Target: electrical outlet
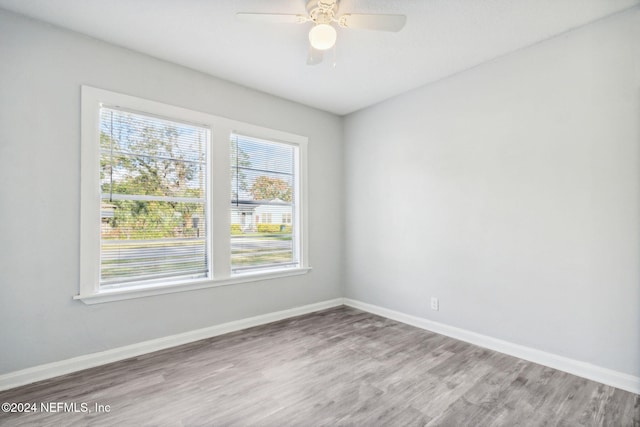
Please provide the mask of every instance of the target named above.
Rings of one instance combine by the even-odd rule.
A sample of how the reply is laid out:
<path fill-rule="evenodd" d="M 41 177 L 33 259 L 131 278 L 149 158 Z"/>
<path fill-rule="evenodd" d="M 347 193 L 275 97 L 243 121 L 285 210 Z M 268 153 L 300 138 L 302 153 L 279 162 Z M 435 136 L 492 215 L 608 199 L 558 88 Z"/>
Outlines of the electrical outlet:
<path fill-rule="evenodd" d="M 439 302 L 438 298 L 434 297 L 431 297 L 431 309 L 437 311 L 439 310 Z"/>

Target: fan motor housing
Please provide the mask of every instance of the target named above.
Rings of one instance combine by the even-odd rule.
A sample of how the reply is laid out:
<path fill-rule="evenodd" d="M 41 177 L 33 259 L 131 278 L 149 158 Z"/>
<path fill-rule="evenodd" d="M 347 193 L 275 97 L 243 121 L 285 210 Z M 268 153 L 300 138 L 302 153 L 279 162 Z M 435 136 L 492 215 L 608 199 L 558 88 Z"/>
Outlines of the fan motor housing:
<path fill-rule="evenodd" d="M 310 0 L 307 4 L 307 10 L 309 14 L 310 19 L 316 24 L 329 24 L 334 21 L 337 13 L 338 7 L 338 0 Z"/>

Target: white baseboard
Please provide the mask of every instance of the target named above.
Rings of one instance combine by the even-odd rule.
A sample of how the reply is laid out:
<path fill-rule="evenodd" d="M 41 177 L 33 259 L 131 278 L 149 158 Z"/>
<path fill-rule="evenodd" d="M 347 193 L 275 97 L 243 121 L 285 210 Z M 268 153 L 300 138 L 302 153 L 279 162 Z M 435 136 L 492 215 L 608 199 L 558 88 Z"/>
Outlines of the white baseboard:
<path fill-rule="evenodd" d="M 486 348 L 559 370 L 578 376 L 637 394 L 640 394 L 640 377 L 634 376 L 573 359 L 535 349 L 448 325 L 370 304 L 344 297 L 344 304 L 351 307 L 430 331 Z"/>
<path fill-rule="evenodd" d="M 148 353 L 248 328 L 333 307 L 343 305 L 343 297 L 326 301 L 230 322 L 166 337 L 155 339 L 104 351 L 76 357 L 56 362 L 41 365 L 6 374 L 0 375 L 0 391 L 78 371 L 118 361 Z"/>

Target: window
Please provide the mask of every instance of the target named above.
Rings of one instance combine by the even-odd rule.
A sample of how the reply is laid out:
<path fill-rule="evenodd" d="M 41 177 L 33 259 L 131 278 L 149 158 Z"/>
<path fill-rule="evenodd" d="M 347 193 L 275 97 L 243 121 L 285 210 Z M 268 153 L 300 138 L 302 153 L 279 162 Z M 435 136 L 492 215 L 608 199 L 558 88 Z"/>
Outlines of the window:
<path fill-rule="evenodd" d="M 234 134 L 231 138 L 231 189 L 232 195 L 231 208 L 232 228 L 237 224 L 243 232 L 231 234 L 231 267 L 234 274 L 265 269 L 298 267 L 298 256 L 297 227 L 290 221 L 296 211 L 298 148 L 294 145 L 260 139 Z M 236 224 L 240 212 L 249 212 L 254 214 L 257 223 L 248 224 L 244 223 Z"/>
<path fill-rule="evenodd" d="M 300 274 L 309 272 L 306 210 L 306 138 L 165 104 L 84 86 L 82 90 L 82 133 L 80 294 L 75 296 L 88 304 Z"/>
<path fill-rule="evenodd" d="M 100 287 L 107 287 L 164 280 L 207 278 L 210 272 L 207 236 L 208 218 L 206 192 L 208 165 L 206 152 L 210 137 L 207 128 L 127 111 L 102 105 L 99 115 L 100 172 L 102 225 L 100 239 Z"/>

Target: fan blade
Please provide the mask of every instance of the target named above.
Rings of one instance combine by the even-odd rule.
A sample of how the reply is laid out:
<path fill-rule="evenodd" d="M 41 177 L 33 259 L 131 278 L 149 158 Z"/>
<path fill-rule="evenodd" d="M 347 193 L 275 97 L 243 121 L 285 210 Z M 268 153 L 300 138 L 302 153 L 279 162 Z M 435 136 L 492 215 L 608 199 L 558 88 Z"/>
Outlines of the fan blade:
<path fill-rule="evenodd" d="M 305 15 L 287 14 L 254 13 L 236 13 L 236 18 L 243 21 L 250 22 L 273 23 L 302 23 L 306 22 L 310 19 Z"/>
<path fill-rule="evenodd" d="M 400 15 L 368 14 L 343 14 L 338 21 L 340 26 L 347 28 L 361 29 L 396 32 L 401 30 L 404 26 L 406 22 L 406 15 Z"/>
<path fill-rule="evenodd" d="M 310 44 L 307 59 L 307 65 L 316 65 L 322 62 L 323 58 L 323 51 L 315 49 Z"/>

